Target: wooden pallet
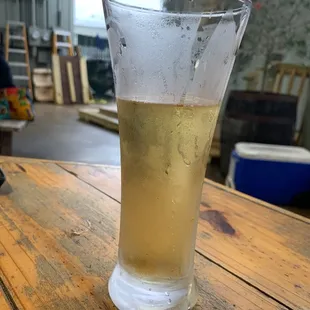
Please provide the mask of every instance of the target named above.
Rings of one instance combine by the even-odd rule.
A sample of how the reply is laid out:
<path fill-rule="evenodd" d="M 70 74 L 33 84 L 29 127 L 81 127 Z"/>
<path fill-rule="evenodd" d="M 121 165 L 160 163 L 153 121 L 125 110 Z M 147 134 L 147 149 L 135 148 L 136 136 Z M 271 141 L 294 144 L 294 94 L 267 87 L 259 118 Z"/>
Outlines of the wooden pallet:
<path fill-rule="evenodd" d="M 79 109 L 79 116 L 80 120 L 87 122 L 94 123 L 102 127 L 118 132 L 119 124 L 118 126 L 118 121 L 117 117 L 112 117 L 114 116 L 104 114 L 104 110 L 103 109 L 95 108 L 83 108 Z M 112 113 L 108 111 L 107 113 Z"/>
<path fill-rule="evenodd" d="M 118 118 L 117 105 L 115 104 L 110 104 L 105 106 L 104 106 L 100 108 L 99 109 L 100 114 L 101 114 L 112 117 L 117 119 Z"/>

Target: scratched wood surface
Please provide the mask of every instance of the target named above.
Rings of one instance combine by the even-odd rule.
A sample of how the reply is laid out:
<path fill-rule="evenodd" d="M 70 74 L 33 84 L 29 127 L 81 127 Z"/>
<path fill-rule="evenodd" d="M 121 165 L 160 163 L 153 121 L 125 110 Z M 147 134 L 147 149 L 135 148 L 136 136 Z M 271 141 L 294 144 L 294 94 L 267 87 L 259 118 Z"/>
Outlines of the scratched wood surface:
<path fill-rule="evenodd" d="M 281 303 L 293 309 L 310 309 L 310 220 L 300 216 L 229 189 L 211 181 L 205 180 L 200 211 L 196 250 L 201 254 L 265 293 Z M 111 167 L 93 167 L 85 165 L 61 164 L 62 167 L 82 180 L 86 182 L 120 202 L 120 169 Z"/>
<path fill-rule="evenodd" d="M 117 258 L 117 247 L 120 205 L 118 201 L 120 197 L 119 168 L 55 163 L 44 161 L 10 158 L 0 158 L 0 166 L 4 171 L 8 181 L 0 190 L 0 278 L 9 293 L 9 298 L 0 285 L 0 309 L 78 309 L 115 309 L 108 295 L 107 282 Z M 257 239 L 260 230 L 277 244 L 277 248 L 270 249 L 265 253 L 277 260 L 281 249 L 292 255 L 286 258 L 285 267 L 289 273 L 288 287 L 296 279 L 295 272 L 300 274 L 309 264 L 300 260 L 297 268 L 290 270 L 290 266 L 294 263 L 295 255 L 304 260 L 308 252 L 301 244 L 307 240 L 293 242 L 293 233 L 298 239 L 302 234 L 303 226 L 309 223 L 255 203 L 225 191 L 214 184 L 206 184 L 208 199 L 203 196 L 195 262 L 195 267 L 199 285 L 200 298 L 196 309 L 310 309 L 301 297 L 307 295 L 307 277 L 295 283 L 302 292 L 293 296 L 289 295 L 283 299 L 276 288 L 270 289 L 267 268 L 256 255 L 246 251 L 247 242 L 256 246 L 258 241 L 255 236 L 245 235 L 241 218 L 245 212 L 244 221 L 253 216 L 242 209 L 237 211 L 239 204 L 253 204 L 257 210 L 252 220 L 260 223 L 260 219 L 266 211 L 268 223 L 272 218 L 276 223 L 273 231 L 266 223 L 260 228 L 255 228 Z M 236 196 L 238 202 L 234 208 L 221 211 L 233 198 L 229 196 Z M 291 240 L 287 233 L 288 227 L 280 226 L 285 222 L 276 216 L 288 218 L 286 224 L 291 226 Z M 223 252 L 239 265 L 228 265 Z M 234 269 L 248 264 L 248 273 L 241 269 L 239 273 Z M 260 280 L 256 273 L 266 276 L 266 281 L 260 285 Z M 224 195 L 222 203 L 211 197 Z M 219 215 L 211 215 L 205 211 L 218 211 Z M 282 283 L 279 287 L 287 289 L 286 283 Z M 254 272 L 256 264 L 262 268 Z M 8 298 L 13 300 L 15 304 L 8 303 Z M 245 254 L 239 255 L 242 248 Z M 275 279 L 274 287 L 279 286 Z"/>

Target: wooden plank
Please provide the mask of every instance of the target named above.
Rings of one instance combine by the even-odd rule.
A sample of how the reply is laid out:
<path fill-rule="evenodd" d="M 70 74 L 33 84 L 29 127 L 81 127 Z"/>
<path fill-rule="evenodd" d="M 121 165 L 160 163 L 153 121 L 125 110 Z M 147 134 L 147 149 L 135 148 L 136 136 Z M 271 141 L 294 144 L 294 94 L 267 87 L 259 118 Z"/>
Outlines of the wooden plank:
<path fill-rule="evenodd" d="M 243 193 L 237 191 L 233 189 L 223 185 L 215 182 L 209 179 L 205 179 L 205 184 L 216 188 L 231 194 L 233 195 L 251 202 L 261 207 L 269 209 L 273 211 L 278 212 L 282 214 L 290 217 L 297 220 L 302 221 L 308 224 L 310 224 L 310 219 L 295 213 L 269 203 L 256 198 Z"/>
<path fill-rule="evenodd" d="M 10 310 L 24 310 L 24 308 L 15 292 L 16 288 L 13 288 L 9 283 L 7 279 L 3 273 L 1 269 L 0 270 L 0 295 L 4 296 L 1 298 L 5 299 L 5 301 Z M 7 310 L 1 301 L 0 302 L 0 309 L 2 310 L 2 306 L 5 310 Z M 1 255 L 5 255 L 1 251 Z"/>
<path fill-rule="evenodd" d="M 72 63 L 68 62 L 67 63 L 67 71 L 69 83 L 70 97 L 72 102 L 75 103 L 76 103 L 76 95 L 74 81 L 73 72 Z"/>
<path fill-rule="evenodd" d="M 3 310 L 11 310 L 11 309 L 6 301 L 5 297 L 1 291 L 0 292 L 0 309 Z"/>
<path fill-rule="evenodd" d="M 237 192 L 222 186 L 206 180 L 204 185 L 201 205 L 196 248 L 197 251 L 244 280 L 260 290 L 266 292 L 275 299 L 288 306 L 295 309 L 310 309 L 309 289 L 310 285 L 310 234 L 310 220 L 305 218 Z M 114 169 L 95 167 L 90 167 L 87 173 L 87 166 L 60 165 L 64 168 L 120 202 L 120 196 L 117 192 L 116 185 L 107 184 L 107 179 L 120 185 L 120 172 Z"/>
<path fill-rule="evenodd" d="M 29 51 L 27 34 L 26 25 L 24 22 L 22 28 L 23 28 L 22 33 L 23 31 L 23 38 L 24 48 L 26 52 L 25 57 L 25 61 L 27 65 L 28 86 L 32 99 L 34 96 L 32 81 L 31 71 L 29 57 Z"/>
<path fill-rule="evenodd" d="M 60 63 L 59 56 L 57 55 L 52 55 L 52 61 L 54 86 L 55 90 L 55 100 L 57 104 L 64 104 L 63 96 L 62 83 L 62 78 L 60 70 Z"/>
<path fill-rule="evenodd" d="M 82 121 L 94 123 L 102 127 L 118 132 L 119 128 L 118 119 L 100 113 L 99 109 L 93 108 L 83 108 L 79 109 L 79 116 Z"/>
<path fill-rule="evenodd" d="M 70 33 L 67 38 L 67 41 L 70 46 L 68 49 L 69 53 L 69 56 L 74 56 L 74 51 L 72 42 L 71 33 Z"/>
<path fill-rule="evenodd" d="M 108 104 L 101 107 L 99 109 L 100 114 L 107 115 L 105 116 L 113 117 L 117 119 L 118 118 L 118 114 L 117 105 L 116 103 L 111 103 L 113 104 Z"/>
<path fill-rule="evenodd" d="M 98 167 L 91 165 L 75 165 L 63 163 L 58 163 L 61 167 L 78 178 L 90 184 L 110 197 L 114 199 L 119 202 L 121 201 L 121 193 L 120 189 L 121 185 L 121 175 L 119 167 L 114 167 L 102 166 Z"/>
<path fill-rule="evenodd" d="M 225 190 L 219 191 L 216 187 L 205 184 L 203 191 L 197 242 L 197 250 L 218 263 L 226 269 L 260 289 L 266 291 L 275 299 L 292 308 L 310 308 L 309 292 L 310 278 L 306 275 L 310 274 L 310 239 L 309 230 L 310 226 L 307 221 L 300 221 L 287 215 L 259 205 L 244 199 Z M 208 237 L 203 237 L 207 231 Z"/>
<path fill-rule="evenodd" d="M 6 268 L 5 275 L 15 285 L 19 285 L 17 292 L 25 310 L 40 309 L 76 310 L 89 309 L 115 309 L 108 295 L 107 283 L 117 259 L 117 249 L 120 205 L 115 201 L 82 180 L 55 164 L 47 163 L 21 163 L 5 163 L 1 165 L 8 179 L 7 186 L 0 189 L 1 200 L 0 207 L 0 225 L 1 229 L 0 240 L 9 254 L 4 256 L 10 258 L 19 269 L 0 261 L 0 269 Z M 197 253 L 195 259 L 196 273 L 200 290 L 199 303 L 195 309 L 240 309 L 244 310 L 255 309 L 272 309 L 285 310 L 285 307 L 205 258 Z M 37 296 L 45 305 L 36 304 L 31 300 Z M 81 228 L 85 229 L 83 234 L 78 235 L 71 233 Z M 11 280 L 13 270 L 19 270 L 22 274 L 15 273 Z M 92 223 L 90 227 L 85 225 L 86 220 Z M 22 279 L 27 280 L 27 284 L 23 284 Z"/>
<path fill-rule="evenodd" d="M 81 59 L 80 57 L 80 64 L 81 80 L 82 88 L 83 100 L 84 104 L 86 104 L 90 103 L 90 98 L 89 93 L 90 95 L 88 76 L 86 59 L 82 57 Z"/>
<path fill-rule="evenodd" d="M 54 31 L 53 33 L 52 40 L 52 51 L 53 55 L 55 55 L 56 57 L 57 53 L 57 35 Z"/>

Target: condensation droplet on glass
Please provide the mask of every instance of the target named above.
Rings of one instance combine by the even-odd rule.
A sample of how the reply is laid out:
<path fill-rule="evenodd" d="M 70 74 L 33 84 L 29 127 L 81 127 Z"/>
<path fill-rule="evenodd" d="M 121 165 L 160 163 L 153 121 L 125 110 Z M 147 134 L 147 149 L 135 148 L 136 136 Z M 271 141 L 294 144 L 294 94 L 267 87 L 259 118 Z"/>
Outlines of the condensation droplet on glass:
<path fill-rule="evenodd" d="M 172 303 L 171 299 L 169 299 L 168 304 L 171 304 Z"/>
<path fill-rule="evenodd" d="M 200 62 L 199 59 L 196 61 L 194 68 L 195 66 L 195 69 L 197 69 L 199 65 Z"/>
<path fill-rule="evenodd" d="M 171 295 L 167 292 L 165 292 L 166 297 L 167 296 L 169 296 Z"/>

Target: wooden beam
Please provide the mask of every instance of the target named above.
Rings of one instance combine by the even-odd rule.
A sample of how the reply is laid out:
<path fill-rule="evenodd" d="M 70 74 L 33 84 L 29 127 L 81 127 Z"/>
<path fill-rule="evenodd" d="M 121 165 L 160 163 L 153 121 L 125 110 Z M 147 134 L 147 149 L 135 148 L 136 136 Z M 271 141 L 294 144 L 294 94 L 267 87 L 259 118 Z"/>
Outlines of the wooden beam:
<path fill-rule="evenodd" d="M 25 57 L 25 61 L 27 65 L 28 84 L 28 87 L 31 94 L 31 97 L 34 98 L 34 95 L 32 82 L 32 78 L 30 66 L 29 56 L 29 52 L 28 43 L 26 26 L 27 25 L 23 24 L 23 28 L 22 33 L 23 31 L 23 36 L 24 48 L 26 52 Z"/>
<path fill-rule="evenodd" d="M 71 62 L 67 62 L 66 64 L 67 68 L 67 72 L 68 76 L 69 86 L 70 96 L 71 102 L 76 103 L 76 94 L 74 81 L 73 70 L 72 64 Z"/>
<path fill-rule="evenodd" d="M 63 98 L 62 83 L 60 68 L 60 64 L 59 57 L 58 55 L 52 55 L 53 76 L 54 82 L 55 96 L 55 100 L 57 104 L 64 104 Z"/>
<path fill-rule="evenodd" d="M 85 104 L 89 104 L 90 102 L 90 95 L 89 97 L 90 92 L 89 88 L 88 75 L 87 68 L 86 59 L 82 57 L 80 60 L 80 69 L 82 89 L 83 99 L 83 103 Z"/>
<path fill-rule="evenodd" d="M 10 26 L 8 23 L 6 26 L 5 42 L 5 58 L 7 62 L 9 59 L 9 46 L 10 42 L 9 38 L 10 34 Z"/>

